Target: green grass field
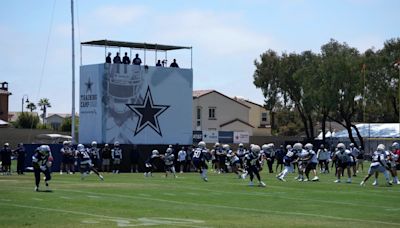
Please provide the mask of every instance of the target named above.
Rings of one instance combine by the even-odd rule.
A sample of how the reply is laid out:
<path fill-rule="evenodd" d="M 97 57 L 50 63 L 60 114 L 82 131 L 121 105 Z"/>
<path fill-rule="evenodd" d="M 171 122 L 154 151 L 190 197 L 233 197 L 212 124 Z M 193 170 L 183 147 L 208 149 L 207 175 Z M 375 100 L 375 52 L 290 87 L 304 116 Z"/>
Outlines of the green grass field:
<path fill-rule="evenodd" d="M 157 173 L 151 178 L 144 178 L 143 174 L 105 174 L 105 182 L 99 181 L 96 175 L 91 175 L 81 182 L 79 174 L 71 175 L 60 175 L 54 172 L 51 184 L 52 192 L 34 192 L 34 179 L 32 173 L 21 176 L 0 176 L 0 227 L 122 227 L 139 226 L 162 227 L 400 227 L 400 186 L 385 187 L 383 176 L 380 176 L 380 187 L 373 187 L 369 181 L 366 187 L 360 187 L 361 176 L 354 178 L 352 184 L 335 184 L 333 175 L 320 175 L 321 181 L 300 183 L 293 180 L 294 174 L 288 175 L 286 184 L 277 180 L 274 175 L 263 171 L 262 176 L 267 186 L 266 188 L 247 186 L 248 180 L 240 180 L 233 174 L 209 174 L 209 182 L 203 182 L 197 173 L 188 173 L 180 174 L 178 179 L 164 178 L 162 173 Z"/>

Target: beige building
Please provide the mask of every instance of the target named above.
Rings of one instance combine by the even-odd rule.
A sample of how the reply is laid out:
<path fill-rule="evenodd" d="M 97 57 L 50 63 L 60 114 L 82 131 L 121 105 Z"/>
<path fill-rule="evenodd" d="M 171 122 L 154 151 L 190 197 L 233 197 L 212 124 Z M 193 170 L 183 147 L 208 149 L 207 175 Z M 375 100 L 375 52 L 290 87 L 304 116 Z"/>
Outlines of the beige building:
<path fill-rule="evenodd" d="M 229 97 L 215 90 L 199 90 L 193 92 L 193 130 L 212 131 L 224 131 L 247 132 L 251 135 L 270 135 L 270 129 L 268 113 L 262 106 L 246 100 Z"/>
<path fill-rule="evenodd" d="M 71 117 L 71 114 L 59 113 L 49 113 L 47 117 L 45 118 L 46 120 L 46 124 L 50 125 L 52 129 L 58 130 L 63 122 L 65 118 L 70 117 Z"/>

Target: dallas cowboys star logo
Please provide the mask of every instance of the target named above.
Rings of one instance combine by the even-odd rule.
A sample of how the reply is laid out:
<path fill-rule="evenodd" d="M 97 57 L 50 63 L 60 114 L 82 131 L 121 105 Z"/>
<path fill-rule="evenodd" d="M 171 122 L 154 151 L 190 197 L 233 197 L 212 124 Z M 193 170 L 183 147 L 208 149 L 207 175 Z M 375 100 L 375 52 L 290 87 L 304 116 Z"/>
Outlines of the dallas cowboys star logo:
<path fill-rule="evenodd" d="M 92 92 L 93 81 L 92 83 L 90 79 L 90 77 L 86 83 L 85 82 L 86 90 L 86 94 L 90 92 L 88 91 Z"/>
<path fill-rule="evenodd" d="M 162 136 L 161 130 L 159 124 L 158 117 L 171 106 L 167 105 L 155 105 L 151 94 L 150 87 L 148 87 L 142 104 L 126 104 L 127 107 L 137 114 L 139 118 L 137 124 L 134 135 L 136 136 L 139 133 L 148 126 L 150 127 L 161 136 Z"/>

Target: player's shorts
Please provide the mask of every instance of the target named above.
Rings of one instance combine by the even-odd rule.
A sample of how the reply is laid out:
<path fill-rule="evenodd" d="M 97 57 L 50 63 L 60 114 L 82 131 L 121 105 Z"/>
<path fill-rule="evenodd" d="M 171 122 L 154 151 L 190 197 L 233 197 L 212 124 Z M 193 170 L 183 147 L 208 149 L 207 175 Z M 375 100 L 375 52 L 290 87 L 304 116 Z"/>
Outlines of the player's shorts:
<path fill-rule="evenodd" d="M 165 165 L 164 167 L 166 172 L 167 171 L 172 171 L 173 166 L 174 167 L 173 163 L 172 165 Z"/>
<path fill-rule="evenodd" d="M 371 175 L 375 173 L 376 172 L 382 172 L 382 173 L 386 171 L 386 168 L 380 165 L 375 166 L 369 167 L 368 172 L 369 175 Z"/>
<path fill-rule="evenodd" d="M 203 168 L 207 169 L 208 168 L 206 163 L 204 162 L 206 161 L 198 160 L 193 160 L 193 164 L 197 170 L 201 170 Z"/>
<path fill-rule="evenodd" d="M 284 169 L 288 171 L 286 172 L 293 173 L 294 172 L 294 168 L 293 164 L 289 164 L 291 165 L 286 165 L 285 164 Z"/>
<path fill-rule="evenodd" d="M 337 165 L 338 168 L 340 168 L 344 169 L 348 167 L 350 163 L 348 162 L 338 162 Z"/>
<path fill-rule="evenodd" d="M 121 159 L 117 158 L 116 157 L 113 161 L 114 166 L 115 165 L 119 165 L 121 163 Z"/>
<path fill-rule="evenodd" d="M 314 163 L 312 162 L 308 164 L 307 167 L 307 168 L 311 170 L 316 169 L 317 163 Z"/>
<path fill-rule="evenodd" d="M 62 163 L 67 164 L 69 161 L 69 157 L 64 157 L 63 155 L 62 159 Z"/>
<path fill-rule="evenodd" d="M 74 157 L 69 157 L 68 160 L 67 164 L 68 163 L 73 165 L 75 162 L 75 158 Z"/>
<path fill-rule="evenodd" d="M 109 166 L 110 164 L 110 159 L 103 159 L 102 161 L 102 165 L 104 165 Z"/>

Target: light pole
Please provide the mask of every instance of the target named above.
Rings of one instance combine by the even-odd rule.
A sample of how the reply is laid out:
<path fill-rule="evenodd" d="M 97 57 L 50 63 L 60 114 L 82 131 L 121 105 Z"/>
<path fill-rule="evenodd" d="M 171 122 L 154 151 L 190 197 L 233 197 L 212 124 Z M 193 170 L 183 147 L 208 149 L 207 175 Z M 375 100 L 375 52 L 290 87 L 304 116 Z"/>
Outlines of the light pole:
<path fill-rule="evenodd" d="M 398 87 L 398 100 L 399 98 L 398 102 L 399 116 L 399 137 L 400 135 L 400 60 L 398 60 L 394 63 L 394 67 L 398 70 L 399 74 Z"/>
<path fill-rule="evenodd" d="M 29 103 L 28 95 L 24 94 L 26 95 L 23 95 L 22 100 L 22 114 L 24 111 L 24 98 L 26 98 L 25 102 L 28 103 Z"/>

